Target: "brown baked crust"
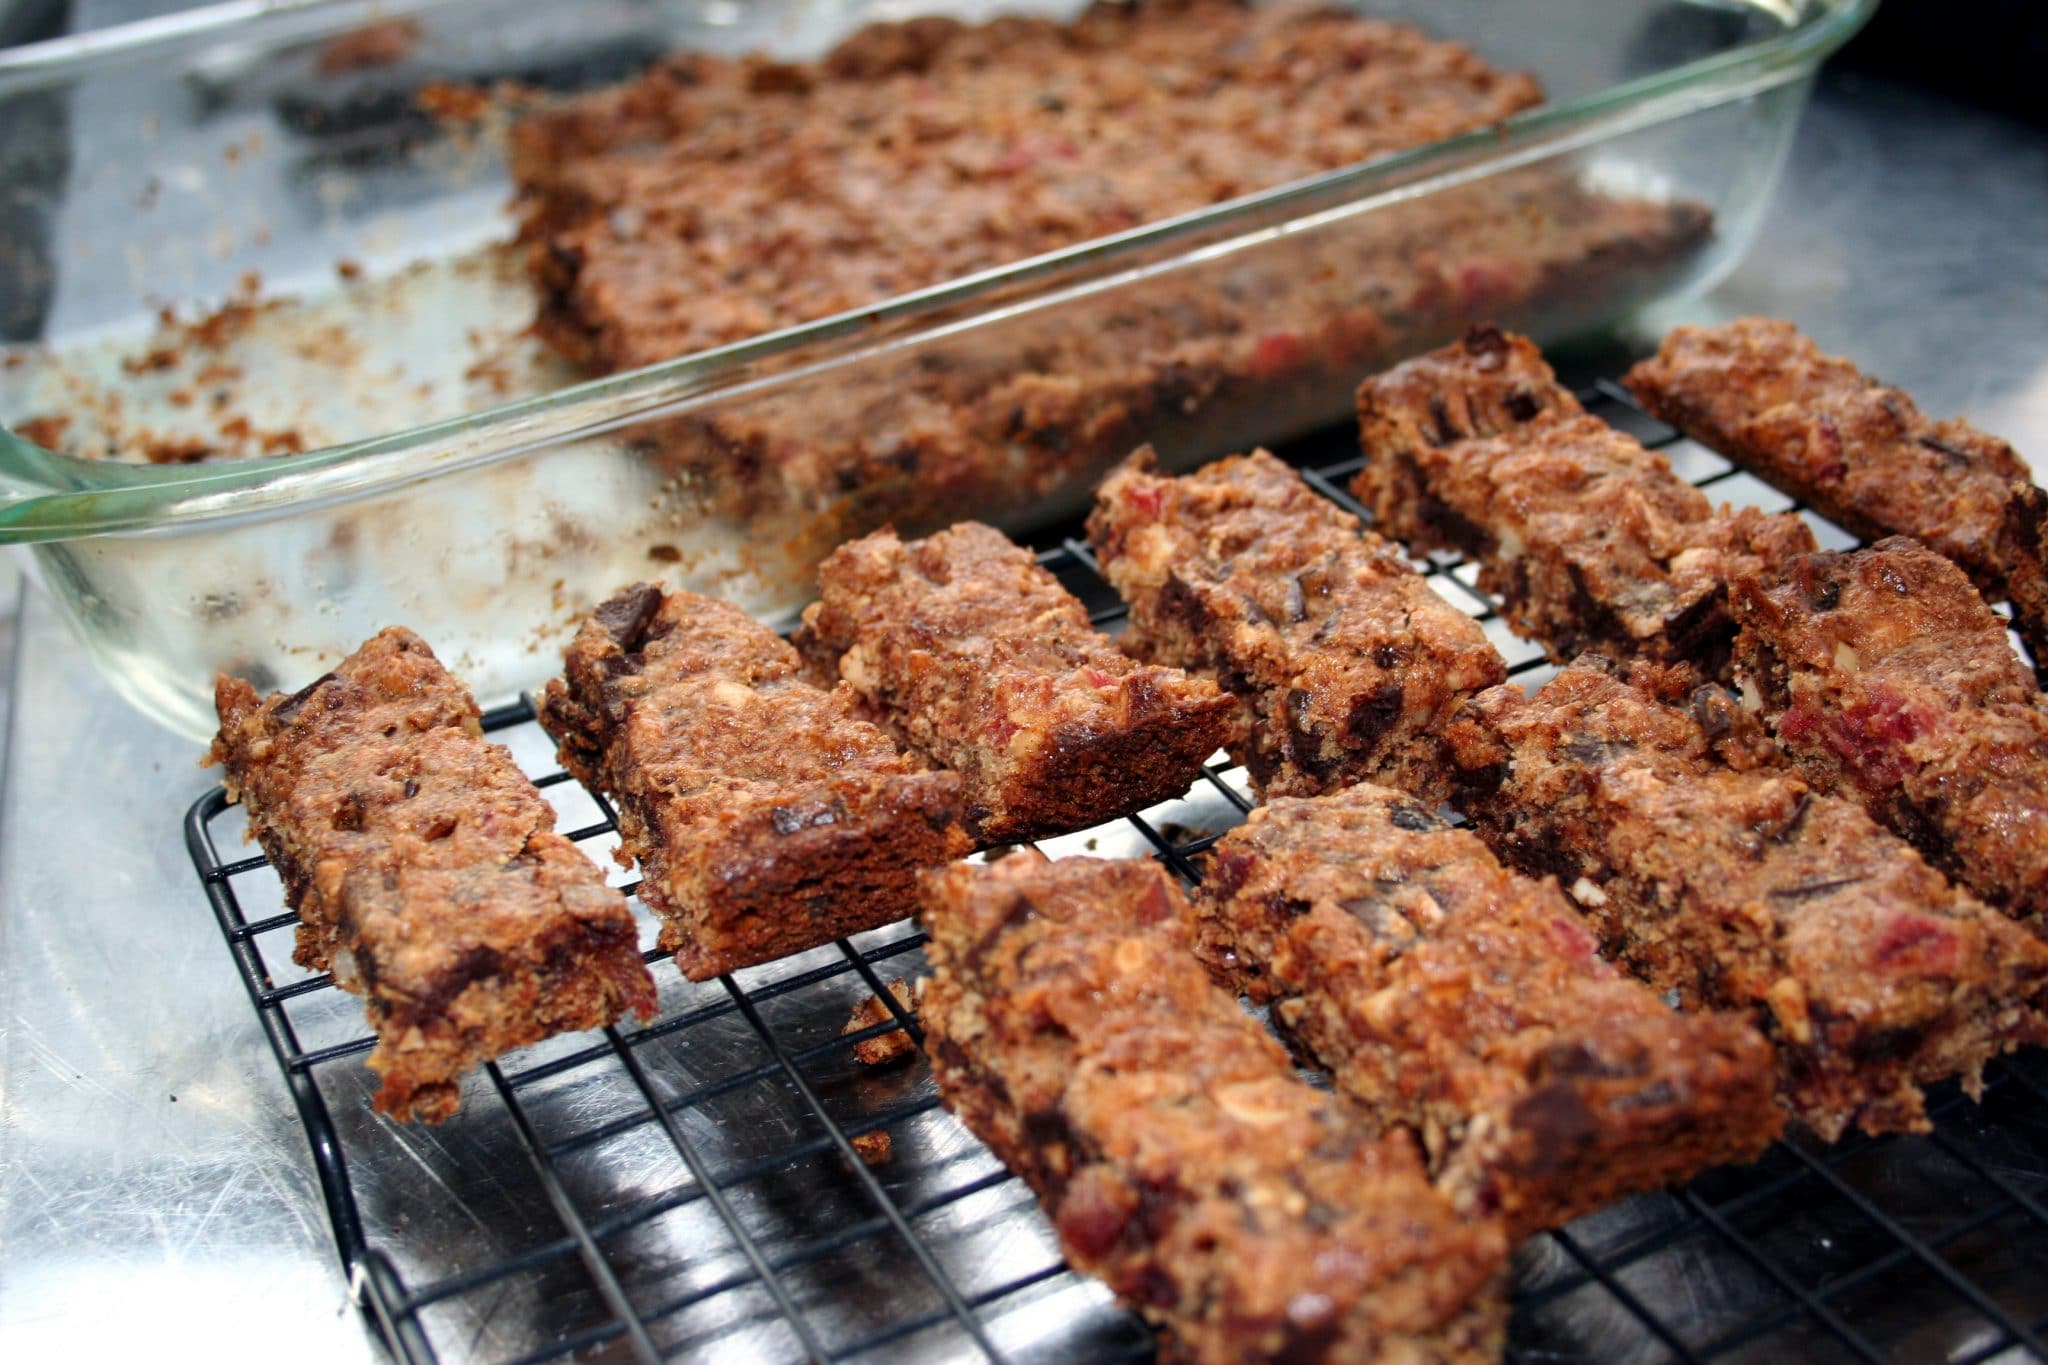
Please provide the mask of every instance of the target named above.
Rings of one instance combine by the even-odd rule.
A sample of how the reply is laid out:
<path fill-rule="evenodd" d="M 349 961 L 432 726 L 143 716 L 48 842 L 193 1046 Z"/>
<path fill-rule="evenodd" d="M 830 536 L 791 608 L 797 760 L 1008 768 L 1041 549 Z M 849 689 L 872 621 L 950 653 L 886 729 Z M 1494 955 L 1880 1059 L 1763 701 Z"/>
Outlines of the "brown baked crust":
<path fill-rule="evenodd" d="M 1727 583 L 1740 571 L 1814 548 L 1811 533 L 1796 516 L 1715 506 L 1636 439 L 1578 411 L 1525 341 L 1476 332 L 1464 341 L 1365 381 L 1357 395 L 1366 465 L 1354 482 L 1354 493 L 1415 549 L 1453 549 L 1480 564 L 1479 587 L 1499 598 L 1504 619 L 1561 663 L 1590 650 L 1616 657 L 1692 663 L 1712 677 L 1723 672 L 1734 627 L 1727 611 Z"/>
<path fill-rule="evenodd" d="M 606 1026 L 631 1010 L 649 1016 L 657 1001 L 625 900 L 574 845 L 553 831 L 554 811 L 501 747 L 482 740 L 474 699 L 413 632 L 395 626 L 379 633 L 333 670 L 291 696 L 260 698 L 248 682 L 222 675 L 215 684 L 221 728 L 209 754 L 284 884 L 287 901 L 300 915 L 295 961 L 332 972 L 338 985 L 362 996 L 378 1042 L 367 1062 L 382 1078 L 374 1105 L 394 1118 L 438 1122 L 457 1112 L 460 1075 L 481 1062 L 560 1032 Z"/>
<path fill-rule="evenodd" d="M 1374 530 L 1425 550 L 1485 545 L 1486 533 L 1436 498 L 1435 479 L 1422 463 L 1431 451 L 1468 439 L 1501 435 L 1547 415 L 1576 418 L 1585 412 L 1571 391 L 1561 385 L 1537 346 L 1527 338 L 1485 323 L 1471 327 L 1461 339 L 1369 378 L 1355 392 L 1355 406 L 1366 463 L 1354 478 L 1350 491 L 1372 515 Z"/>
<path fill-rule="evenodd" d="M 1331 796 L 1271 801 L 1223 838 L 1197 896 L 1198 951 L 1221 979 L 1255 1000 L 1276 1002 L 1274 1019 L 1303 1043 L 1372 1114 L 1420 1133 L 1439 1184 L 1462 1210 L 1505 1219 L 1513 1241 L 1637 1192 L 1680 1182 L 1710 1166 L 1753 1160 L 1784 1124 L 1775 1099 L 1774 1054 L 1748 1021 L 1731 1014 L 1682 1015 L 1597 955 L 1598 939 L 1552 881 L 1529 880 L 1504 870 L 1478 838 L 1395 790 L 1364 783 Z"/>
<path fill-rule="evenodd" d="M 622 591 L 587 619 L 566 654 L 566 676 L 548 683 L 537 712 L 571 774 L 612 796 L 618 812 L 620 863 L 642 867 L 641 899 L 664 919 L 660 942 L 693 981 L 786 956 L 906 917 L 915 909 L 917 871 L 966 853 L 972 845 L 960 825 L 960 780 L 955 774 L 919 770 L 880 729 L 858 717 L 850 689 L 823 691 L 800 679 L 801 660 L 792 646 L 727 602 L 643 584 Z"/>
<path fill-rule="evenodd" d="M 1013 856 L 983 868 L 958 864 L 929 875 L 924 913 L 934 971 L 921 1007 L 928 1048 L 944 1101 L 1040 1196 L 1071 1263 L 1101 1280 L 1166 1333 L 1165 1358 L 1184 1361 L 1474 1361 L 1497 1358 L 1506 1320 L 1501 1285 L 1506 1244 L 1497 1221 L 1459 1217 L 1431 1186 L 1406 1135 L 1381 1138 L 1354 1105 L 1299 1081 L 1283 1049 L 1209 979 L 1191 952 L 1185 900 L 1157 864 Z"/>
<path fill-rule="evenodd" d="M 938 17 L 866 26 L 814 64 L 678 53 L 635 81 L 523 119 L 514 131 L 513 168 L 522 189 L 523 236 L 544 298 L 540 329 L 565 355 L 604 371 L 630 369 L 821 317 L 1390 152 L 1496 124 L 1542 99 L 1530 76 L 1497 72 L 1465 47 L 1330 7 L 1194 2 L 1096 6 L 1072 24 L 1012 16 L 973 26 Z"/>
<path fill-rule="evenodd" d="M 1806 555 L 1735 585 L 1735 612 L 1741 624 L 1734 661 L 1779 740 L 1816 787 L 1850 796 L 1983 899 L 2048 930 L 2048 715 L 2033 677 L 2011 648 L 2004 627 L 1958 566 L 1914 539 L 1892 536 L 1863 551 Z"/>
<path fill-rule="evenodd" d="M 1233 715 L 1233 701 L 1209 681 L 1129 659 L 1090 624 L 1086 610 L 1030 553 L 987 526 L 968 522 L 908 544 L 887 529 L 838 548 L 820 567 L 821 599 L 807 610 L 795 640 L 822 674 L 843 678 L 909 747 L 963 776 L 969 831 L 982 843 L 1022 840 L 1080 829 L 1181 795 L 1226 738 Z"/>
<path fill-rule="evenodd" d="M 972 29 L 935 19 L 867 29 L 820 65 L 677 56 L 636 84 L 571 100 L 522 124 L 512 160 L 523 194 L 523 241 L 542 302 L 542 333 L 586 368 L 612 372 L 809 321 L 977 270 L 1456 132 L 1490 125 L 1539 98 L 1527 79 L 1490 72 L 1465 50 L 1330 7 L 1203 3 L 1100 6 L 1070 28 L 1015 18 Z M 725 514 L 766 518 L 813 557 L 889 521 L 913 535 L 998 506 L 1029 506 L 1079 492 L 1142 440 L 1216 443 L 1216 421 L 1319 420 L 1343 403 L 1360 373 L 1492 316 L 1583 325 L 1680 269 L 1713 232 L 1700 204 L 1619 198 L 1586 187 L 1572 168 L 1540 165 L 1376 210 L 1372 216 L 1152 282 L 863 360 L 821 383 L 726 400 L 634 432 Z"/>
<path fill-rule="evenodd" d="M 1623 381 L 1647 410 L 1786 491 L 1862 539 L 1910 535 L 1959 565 L 1992 601 L 2009 596 L 2038 668 L 2048 666 L 2039 645 L 2048 629 L 2048 580 L 2040 561 L 2044 503 L 2027 464 L 2010 444 L 1959 419 L 1937 422 L 1927 417 L 1906 393 L 1872 379 L 1847 360 L 1825 354 L 1787 320 L 1749 317 L 1710 327 L 1679 327 L 1666 336 L 1657 354 L 1634 367 Z"/>
<path fill-rule="evenodd" d="M 1131 608 L 1120 646 L 1138 656 L 1210 677 L 1238 699 L 1245 723 L 1233 751 L 1263 793 L 1304 795 L 1337 789 L 1371 777 L 1438 799 L 1449 792 L 1436 732 L 1468 695 L 1504 680 L 1506 667 L 1476 622 L 1438 597 L 1393 544 L 1360 529 L 1357 519 L 1311 489 L 1293 470 L 1263 450 L 1219 461 L 1183 478 L 1160 476 L 1148 446 L 1101 485 L 1087 531 L 1104 573 Z"/>
<path fill-rule="evenodd" d="M 1655 987 L 1676 992 L 1684 1005 L 1747 1011 L 1778 1050 L 1780 1098 L 1793 1116 L 1830 1141 L 1852 1126 L 1876 1133 L 1927 1128 L 1922 1085 L 1956 1075 L 1973 1091 L 1986 1061 L 2023 1043 L 2048 1041 L 2048 946 L 1944 879 L 1907 844 L 1879 827 L 1855 803 L 1819 793 L 1789 768 L 1729 769 L 1714 761 L 1709 737 L 1689 714 L 1657 703 L 1588 660 L 1565 669 L 1532 698 L 1509 686 L 1483 693 L 1452 728 L 1449 741 L 1471 786 L 1463 801 L 1478 830 L 1503 859 L 1533 873 L 1554 873 L 1586 911 L 1611 956 Z"/>

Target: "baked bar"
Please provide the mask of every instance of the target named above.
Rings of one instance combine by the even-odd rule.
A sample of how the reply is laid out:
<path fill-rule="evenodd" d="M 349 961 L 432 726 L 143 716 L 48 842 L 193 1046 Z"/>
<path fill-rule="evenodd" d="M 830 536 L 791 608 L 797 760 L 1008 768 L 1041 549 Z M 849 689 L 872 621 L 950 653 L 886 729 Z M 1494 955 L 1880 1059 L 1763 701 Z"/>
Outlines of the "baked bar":
<path fill-rule="evenodd" d="M 2041 550 L 2048 507 L 2026 461 L 2006 442 L 1959 419 L 1934 422 L 1904 392 L 1868 377 L 1847 360 L 1825 354 L 1789 321 L 1750 317 L 1711 327 L 1678 327 L 1665 338 L 1657 354 L 1635 366 L 1623 380 L 1647 410 L 1795 496 L 1857 536 L 1872 540 L 1895 534 L 1915 537 L 1963 568 L 1988 599 L 2011 598 L 2018 627 L 2039 670 L 2048 668 L 2048 587 Z"/>
<path fill-rule="evenodd" d="M 1734 665 L 1779 740 L 1816 788 L 1848 795 L 1981 897 L 2048 933 L 2048 715 L 2033 677 L 2012 649 L 2004 628 L 1957 565 L 1915 540 L 1892 536 L 1861 552 L 1811 554 L 1737 583 L 1733 607 L 1741 625 Z"/>
<path fill-rule="evenodd" d="M 1553 873 L 1586 911 L 1610 956 L 1687 1007 L 1748 1011 L 1778 1050 L 1780 1098 L 1793 1116 L 1830 1141 L 1854 1126 L 1873 1133 L 1927 1128 L 1922 1085 L 1957 1075 L 1974 1092 L 1986 1061 L 2021 1044 L 2048 1042 L 2048 946 L 1948 882 L 1903 841 L 1879 827 L 1855 803 L 1819 793 L 1791 769 L 1764 767 L 1738 772 L 1714 761 L 1709 736 L 1689 713 L 1658 703 L 1588 660 L 1565 669 L 1532 698 L 1510 685 L 1483 693 L 1451 728 L 1449 740 L 1469 787 L 1462 799 L 1477 828 L 1502 859 L 1532 873 Z"/>
<path fill-rule="evenodd" d="M 246 681 L 222 675 L 215 684 L 221 726 L 208 760 L 225 766 L 227 793 L 240 801 L 300 920 L 294 959 L 362 997 L 378 1041 L 367 1062 L 382 1078 L 374 1105 L 394 1118 L 438 1122 L 457 1112 L 461 1074 L 482 1062 L 560 1032 L 605 1026 L 630 1011 L 651 1015 L 657 1000 L 626 902 L 573 844 L 553 831 L 554 811 L 501 747 L 482 740 L 475 700 L 413 632 L 395 626 L 380 632 L 336 668 L 290 696 L 260 697 Z"/>
<path fill-rule="evenodd" d="M 1245 721 L 1234 752 L 1264 794 L 1314 795 L 1370 778 L 1438 799 L 1448 793 L 1437 730 L 1468 695 L 1504 680 L 1506 667 L 1476 622 L 1438 597 L 1393 544 L 1360 529 L 1357 519 L 1309 487 L 1294 470 L 1264 451 L 1219 461 L 1183 478 L 1161 477 L 1149 446 L 1111 476 L 1099 490 L 1087 531 L 1104 573 L 1130 606 L 1129 624 L 1118 643 L 1129 652 L 1213 679 L 1237 698 Z"/>
<path fill-rule="evenodd" d="M 858 716 L 850 689 L 821 690 L 801 679 L 802 660 L 790 645 L 728 602 L 641 583 L 616 595 L 586 620 L 566 654 L 566 677 L 549 682 L 538 702 L 539 722 L 559 742 L 562 763 L 578 779 L 611 795 L 617 807 L 622 865 L 637 860 L 644 874 L 639 895 L 663 920 L 660 945 L 693 981 L 777 959 L 906 917 L 915 909 L 917 870 L 963 855 L 972 845 L 960 825 L 961 789 L 957 774 L 926 771 L 902 755 L 887 734 Z"/>
<path fill-rule="evenodd" d="M 1389 788 L 1364 783 L 1332 796 L 1271 801 L 1221 840 L 1195 901 L 1199 952 L 1220 978 L 1257 1002 L 1275 1004 L 1274 1015 L 1372 1114 L 1420 1133 L 1439 1184 L 1462 1210 L 1506 1220 L 1512 1241 L 1570 1220 L 1629 1194 L 1681 1182 L 1706 1167 L 1754 1159 L 1781 1129 L 1772 1049 L 1746 1020 L 1731 1014 L 1680 1014 L 1597 955 L 1598 940 L 1554 884 L 1508 873 L 1470 830 L 1450 828 L 1432 810 Z"/>
<path fill-rule="evenodd" d="M 969 522 L 907 544 L 888 529 L 838 548 L 820 567 L 821 598 L 806 611 L 796 640 L 821 673 L 844 678 L 911 748 L 963 776 L 969 831 L 982 843 L 1024 840 L 1083 828 L 1182 794 L 1227 737 L 1234 703 L 1210 681 L 1188 677 L 1175 668 L 1135 664 L 1090 624 L 1086 610 L 1031 554 L 985 525 Z"/>
<path fill-rule="evenodd" d="M 1811 533 L 1796 516 L 1714 506 L 1657 455 L 1627 435 L 1579 411 L 1524 340 L 1480 328 L 1456 344 L 1365 381 L 1357 395 L 1366 464 L 1354 481 L 1354 492 L 1388 530 L 1418 550 L 1453 549 L 1480 564 L 1479 587 L 1499 598 L 1505 619 L 1562 663 L 1586 651 L 1696 665 L 1711 676 L 1722 672 L 1734 628 L 1727 612 L 1727 582 L 1747 567 L 1814 549 Z"/>
<path fill-rule="evenodd" d="M 1280 1045 L 1210 981 L 1192 954 L 1183 896 L 1154 862 L 1046 861 L 1023 853 L 982 868 L 958 863 L 928 876 L 924 915 L 934 969 L 921 1014 L 940 1091 L 948 1106 L 1040 1196 L 1070 1263 L 1097 1277 L 1167 1334 L 1163 1358 L 1187 1361 L 1477 1361 L 1498 1358 L 1506 1318 L 1501 1273 L 1507 1244 L 1496 1220 L 1460 1217 L 1430 1185 L 1407 1135 L 1382 1138 L 1352 1104 L 1301 1082 Z"/>
<path fill-rule="evenodd" d="M 1456 549 L 1487 544 L 1487 532 L 1438 498 L 1431 452 L 1465 440 L 1503 435 L 1546 416 L 1579 417 L 1585 412 L 1573 393 L 1561 385 L 1537 346 L 1527 338 L 1485 323 L 1470 328 L 1459 341 L 1416 357 L 1363 382 L 1356 391 L 1355 406 L 1366 461 L 1350 489 L 1372 515 L 1374 530 L 1419 547 Z"/>

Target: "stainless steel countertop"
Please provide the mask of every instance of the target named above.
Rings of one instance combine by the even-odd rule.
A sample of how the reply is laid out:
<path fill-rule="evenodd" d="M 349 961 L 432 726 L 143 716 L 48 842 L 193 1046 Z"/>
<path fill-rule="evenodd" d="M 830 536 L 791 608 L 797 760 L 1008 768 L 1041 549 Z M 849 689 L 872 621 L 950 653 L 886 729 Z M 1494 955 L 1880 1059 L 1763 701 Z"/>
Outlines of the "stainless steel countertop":
<path fill-rule="evenodd" d="M 286 1351 L 295 1362 L 373 1359 L 377 1351 L 349 1304 L 299 1122 L 186 859 L 179 823 L 186 806 L 208 786 L 193 745 L 149 725 L 113 696 L 43 599 L 31 597 L 20 611 L 0 820 L 0 1360 L 180 1355 L 199 1349 L 220 1360 Z M 1652 323 L 1752 311 L 1783 314 L 1916 395 L 1935 414 L 1961 413 L 2034 452 L 2048 448 L 2048 147 L 2032 130 L 1873 81 L 1833 74 L 1824 79 L 1759 242 L 1741 269 L 1712 294 Z"/>

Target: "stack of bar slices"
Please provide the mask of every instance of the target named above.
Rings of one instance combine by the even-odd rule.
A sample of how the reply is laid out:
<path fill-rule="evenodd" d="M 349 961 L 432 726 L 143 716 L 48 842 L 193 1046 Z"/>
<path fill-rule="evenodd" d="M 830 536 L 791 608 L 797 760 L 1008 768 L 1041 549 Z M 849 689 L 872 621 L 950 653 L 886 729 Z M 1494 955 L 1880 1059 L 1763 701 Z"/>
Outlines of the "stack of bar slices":
<path fill-rule="evenodd" d="M 1754 1157 L 1789 1127 L 1818 1140 L 1928 1129 L 1925 1086 L 1955 1078 L 1974 1095 L 1990 1060 L 2048 1034 L 2048 706 L 2008 627 L 2041 659 L 2043 497 L 2010 447 L 1959 422 L 1938 422 L 1777 322 L 1679 331 L 1626 381 L 1645 406 L 1874 542 L 1824 553 L 1797 515 L 1716 506 L 1633 438 L 1587 414 L 1527 340 L 1489 328 L 1364 382 L 1357 395 L 1364 464 L 1350 490 L 1371 526 L 1264 451 L 1172 476 L 1141 449 L 1100 485 L 1086 537 L 1129 622 L 1114 641 L 1033 554 L 971 521 L 910 542 L 886 530 L 842 546 L 819 568 L 819 598 L 787 641 L 724 602 L 641 583 L 593 610 L 534 708 L 571 775 L 609 799 L 663 953 L 700 981 L 918 914 L 932 971 L 915 1000 L 942 1098 L 1040 1197 L 1072 1265 L 1105 1281 L 1186 1360 L 1483 1360 L 1503 1349 L 1507 1256 L 1521 1240 L 1621 1198 Z M 417 637 L 394 627 L 298 694 L 267 698 L 223 677 L 216 757 L 302 918 L 299 959 L 366 997 L 385 1112 L 437 1121 L 456 1111 L 464 1072 L 512 1047 L 657 1008 L 626 901 L 560 836 L 533 785 L 478 730 L 476 704 Z M 1132 814 L 1183 794 L 1219 749 L 1244 767 L 1258 804 L 1204 853 L 1191 887 L 1156 862 L 1000 851 Z M 1408 556 L 1441 549 L 1464 555 L 1512 629 L 1540 643 L 1557 668 L 1525 693 L 1476 621 L 1434 595 Z"/>

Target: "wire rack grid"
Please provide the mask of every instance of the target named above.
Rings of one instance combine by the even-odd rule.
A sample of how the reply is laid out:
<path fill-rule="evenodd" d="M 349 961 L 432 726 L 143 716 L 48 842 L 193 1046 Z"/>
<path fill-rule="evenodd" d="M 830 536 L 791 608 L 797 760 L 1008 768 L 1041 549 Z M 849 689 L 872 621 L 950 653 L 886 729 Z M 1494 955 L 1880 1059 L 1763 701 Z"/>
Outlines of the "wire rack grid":
<path fill-rule="evenodd" d="M 394 1356 L 405 1361 L 665 1358 L 1143 1360 L 1154 1352 L 1151 1334 L 1095 1284 L 1069 1270 L 1028 1192 L 941 1108 L 919 1051 L 872 1066 L 859 1053 L 923 1042 L 915 1015 L 887 987 L 921 973 L 923 934 L 907 923 L 707 983 L 688 983 L 651 950 L 663 998 L 656 1022 L 561 1039 L 500 1059 L 466 1089 L 463 1113 L 437 1131 L 392 1124 L 370 1114 L 361 1010 L 328 979 L 289 967 L 291 915 L 263 858 L 222 856 L 240 837 L 239 813 L 217 789 L 191 807 L 185 829 L 195 867 L 297 1105 L 352 1292 Z M 1750 1167 L 1710 1171 L 1681 1189 L 1638 1197 L 1533 1240 L 1517 1253 L 1510 1358 L 1519 1361 L 2048 1360 L 2048 1065 L 2024 1053 L 1994 1065 L 1975 1104 L 1952 1084 L 1935 1090 L 1931 1135 L 1821 1145 L 1793 1138 Z M 1045 853 L 1154 857 L 1194 883 L 1205 852 L 1252 804 L 1242 770 L 1216 764 L 1185 798 L 1106 827 L 1042 843 Z M 555 801 L 571 836 L 602 863 L 617 839 L 610 806 L 568 779 L 523 702 L 485 718 Z M 1782 509 L 1793 504 L 1635 409 L 1620 388 L 1604 382 L 1582 394 L 1591 410 L 1637 435 L 1718 499 Z M 1434 587 L 1478 619 L 1525 684 L 1548 675 L 1539 651 L 1508 633 L 1466 564 L 1440 557 L 1428 564 Z M 1042 541 L 1041 560 L 1114 632 L 1123 610 L 1079 540 Z M 1343 433 L 1283 450 L 1324 495 L 1360 512 L 1342 489 L 1358 463 Z M 1815 519 L 1824 544 L 1852 543 Z"/>

